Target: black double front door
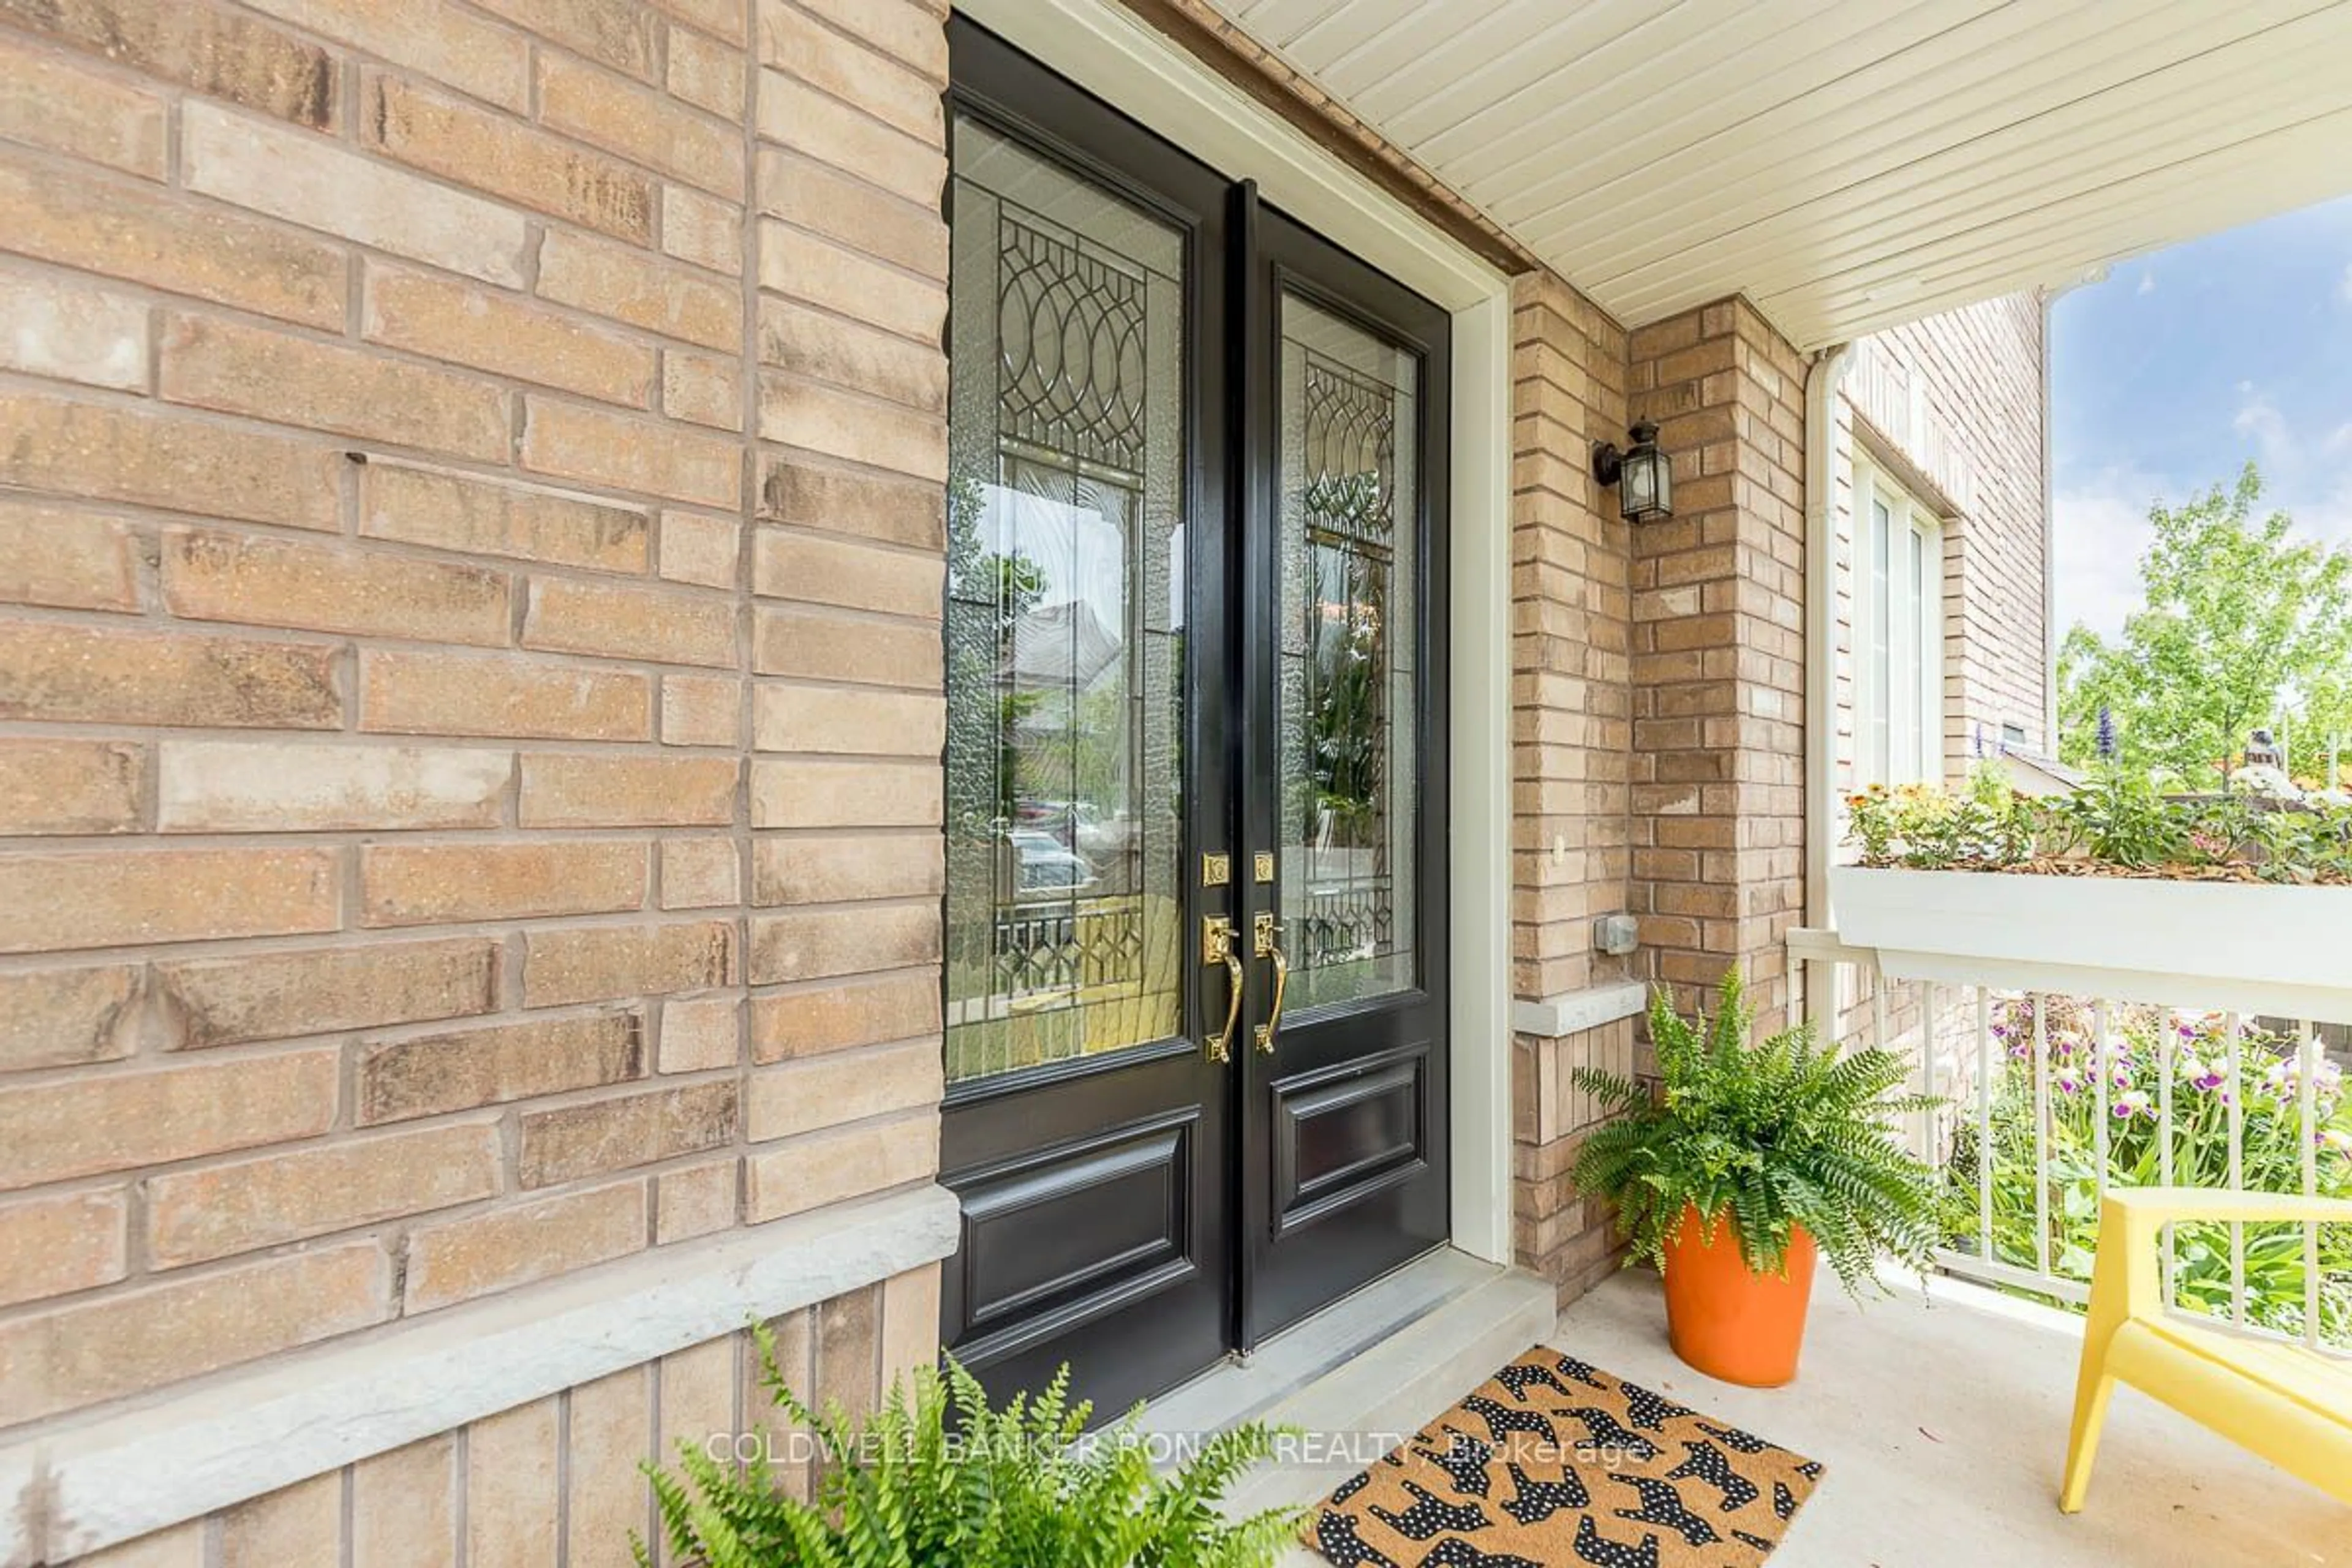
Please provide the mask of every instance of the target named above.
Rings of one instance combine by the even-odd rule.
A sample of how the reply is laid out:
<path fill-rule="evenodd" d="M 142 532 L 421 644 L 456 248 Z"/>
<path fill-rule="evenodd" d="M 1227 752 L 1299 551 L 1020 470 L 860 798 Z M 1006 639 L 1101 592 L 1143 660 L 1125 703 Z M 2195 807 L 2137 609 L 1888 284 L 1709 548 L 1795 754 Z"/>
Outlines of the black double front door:
<path fill-rule="evenodd" d="M 1040 1385 L 1066 1361 L 1079 1393 L 1113 1412 L 1258 1341 L 1446 1239 L 1445 526 L 1449 338 L 1446 314 L 992 37 L 960 20 L 951 25 L 950 476 L 948 500 L 944 1182 L 961 1200 L 964 1232 L 943 1282 L 943 1343 L 998 1393 Z"/>

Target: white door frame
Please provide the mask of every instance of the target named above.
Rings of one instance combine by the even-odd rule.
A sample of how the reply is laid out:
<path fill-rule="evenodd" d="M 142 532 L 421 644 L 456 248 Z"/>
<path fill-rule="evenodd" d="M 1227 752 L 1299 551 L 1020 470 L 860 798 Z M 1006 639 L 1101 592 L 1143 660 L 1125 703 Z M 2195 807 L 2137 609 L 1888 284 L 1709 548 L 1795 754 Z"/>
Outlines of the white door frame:
<path fill-rule="evenodd" d="M 1255 179 L 1264 199 L 1453 312 L 1451 549 L 1449 889 L 1452 941 L 1449 1073 L 1452 1243 L 1460 1250 L 1495 1262 L 1511 1261 L 1509 960 L 1510 309 L 1508 279 L 1111 0 L 959 0 L 957 9 L 1229 177 Z"/>

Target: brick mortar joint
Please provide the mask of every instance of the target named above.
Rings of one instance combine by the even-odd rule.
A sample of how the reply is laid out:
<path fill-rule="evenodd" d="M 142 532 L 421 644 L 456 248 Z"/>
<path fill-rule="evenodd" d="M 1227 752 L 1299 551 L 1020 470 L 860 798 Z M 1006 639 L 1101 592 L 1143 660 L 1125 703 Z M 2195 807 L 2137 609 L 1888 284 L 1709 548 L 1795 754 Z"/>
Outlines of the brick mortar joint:
<path fill-rule="evenodd" d="M 742 0 L 744 27 L 741 142 L 739 408 L 740 432 L 740 519 L 737 542 L 738 647 L 737 780 L 733 834 L 737 854 L 734 983 L 727 989 L 736 996 L 732 1194 L 728 1218 L 734 1227 L 744 1224 L 754 1058 L 751 1003 L 751 937 L 757 875 L 752 791 L 758 697 L 757 534 L 761 467 L 760 450 L 760 294 L 763 224 L 759 216 L 761 81 L 760 0 Z M 659 1245 L 662 1188 L 656 1180 L 650 1190 L 646 1218 L 649 1245 Z M 650 1047 L 658 1065 L 658 1039 Z"/>

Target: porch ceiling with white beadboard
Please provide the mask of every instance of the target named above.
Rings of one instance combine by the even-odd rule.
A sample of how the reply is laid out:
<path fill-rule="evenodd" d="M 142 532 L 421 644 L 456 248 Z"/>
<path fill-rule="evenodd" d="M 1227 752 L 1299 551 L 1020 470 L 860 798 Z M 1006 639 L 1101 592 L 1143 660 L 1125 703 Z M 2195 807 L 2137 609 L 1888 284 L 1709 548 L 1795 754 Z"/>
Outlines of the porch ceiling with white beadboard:
<path fill-rule="evenodd" d="M 1223 13 L 1410 154 L 1629 327 L 1740 290 L 1804 348 L 2028 287 L 2072 283 L 2098 265 L 2352 191 L 2352 5 L 2340 0 L 1213 0 Z"/>

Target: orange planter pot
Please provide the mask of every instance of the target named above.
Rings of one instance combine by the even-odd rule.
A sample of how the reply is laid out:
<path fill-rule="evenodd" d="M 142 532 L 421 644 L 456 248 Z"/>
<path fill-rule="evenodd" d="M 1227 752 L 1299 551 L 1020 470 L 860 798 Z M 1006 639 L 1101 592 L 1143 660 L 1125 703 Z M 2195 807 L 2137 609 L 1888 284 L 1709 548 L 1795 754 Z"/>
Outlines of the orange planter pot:
<path fill-rule="evenodd" d="M 1678 1356 L 1696 1369 L 1724 1381 L 1751 1386 L 1778 1386 L 1790 1382 L 1797 1373 L 1817 1256 L 1814 1241 L 1801 1226 L 1793 1232 L 1783 1275 L 1759 1275 L 1748 1267 L 1728 1218 L 1717 1222 L 1710 1238 L 1704 1235 L 1697 1210 L 1691 1206 L 1665 1247 L 1664 1287 L 1670 1342 Z"/>

